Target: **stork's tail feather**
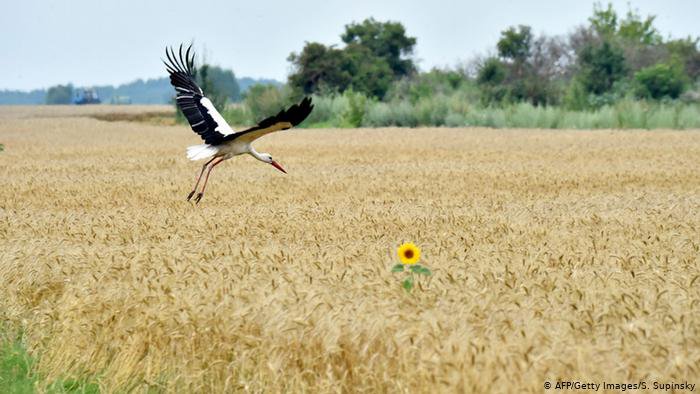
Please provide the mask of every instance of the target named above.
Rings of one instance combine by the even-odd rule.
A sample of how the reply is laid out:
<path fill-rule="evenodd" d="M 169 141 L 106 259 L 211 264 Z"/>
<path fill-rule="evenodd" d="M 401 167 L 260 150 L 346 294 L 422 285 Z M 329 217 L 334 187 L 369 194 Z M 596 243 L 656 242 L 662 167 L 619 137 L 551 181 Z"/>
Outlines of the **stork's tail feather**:
<path fill-rule="evenodd" d="M 197 160 L 206 159 L 215 155 L 220 151 L 217 147 L 207 144 L 202 144 L 200 145 L 196 145 L 187 147 L 187 158 L 194 161 Z"/>

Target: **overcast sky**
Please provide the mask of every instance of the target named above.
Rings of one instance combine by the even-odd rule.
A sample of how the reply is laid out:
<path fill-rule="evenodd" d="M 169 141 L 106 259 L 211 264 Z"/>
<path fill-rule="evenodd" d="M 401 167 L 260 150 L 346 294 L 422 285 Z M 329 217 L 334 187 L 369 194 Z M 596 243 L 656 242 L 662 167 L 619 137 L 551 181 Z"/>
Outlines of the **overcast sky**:
<path fill-rule="evenodd" d="M 3 52 L 0 58 L 0 89 L 31 89 L 71 82 L 78 86 L 125 83 L 140 78 L 152 78 L 166 75 L 160 60 L 166 46 L 194 40 L 199 51 L 204 49 L 210 62 L 234 70 L 237 76 L 265 77 L 285 80 L 289 70 L 288 54 L 302 50 L 305 41 L 316 41 L 326 44 L 338 43 L 345 24 L 369 17 L 402 22 L 410 35 L 417 38 L 415 57 L 423 70 L 436 66 L 452 66 L 493 49 L 501 31 L 513 24 L 529 24 L 536 33 L 565 34 L 577 25 L 585 23 L 592 10 L 594 1 L 572 0 L 509 1 L 505 0 L 428 0 L 424 1 L 396 0 L 328 0 L 324 1 L 294 0 L 213 1 L 145 0 L 136 1 L 94 0 L 52 1 L 15 0 L 4 2 L 0 16 L 0 34 Z M 656 25 L 664 36 L 681 37 L 700 35 L 700 0 L 635 0 L 630 3 L 644 14 L 658 15 Z M 612 1 L 620 15 L 627 11 L 627 0 Z"/>

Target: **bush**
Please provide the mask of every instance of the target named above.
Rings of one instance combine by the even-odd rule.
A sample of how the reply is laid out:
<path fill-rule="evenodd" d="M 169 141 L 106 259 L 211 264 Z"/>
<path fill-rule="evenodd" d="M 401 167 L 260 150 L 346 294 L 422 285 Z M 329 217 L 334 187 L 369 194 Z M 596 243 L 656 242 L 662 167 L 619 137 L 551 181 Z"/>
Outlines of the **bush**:
<path fill-rule="evenodd" d="M 351 90 L 347 90 L 343 95 L 347 98 L 348 105 L 346 111 L 342 112 L 344 122 L 351 127 L 358 127 L 362 125 L 366 110 L 368 99 L 363 93 L 356 93 Z"/>
<path fill-rule="evenodd" d="M 615 106 L 615 110 L 617 117 L 617 127 L 622 128 L 643 129 L 647 127 L 648 106 L 643 103 L 634 101 L 625 100 L 619 103 Z"/>
<path fill-rule="evenodd" d="M 420 125 L 415 111 L 415 107 L 408 102 L 404 101 L 399 101 L 390 103 L 374 102 L 367 109 L 363 122 L 363 126 L 378 127 L 392 126 L 405 127 L 415 127 Z"/>
<path fill-rule="evenodd" d="M 283 88 L 279 88 L 273 85 L 267 85 L 257 84 L 250 87 L 246 93 L 244 99 L 244 103 L 250 113 L 253 123 L 257 123 L 265 118 L 276 114 L 281 110 L 289 105 L 291 101 L 287 92 Z"/>
<path fill-rule="evenodd" d="M 414 107 L 415 120 L 418 125 L 427 126 L 443 126 L 445 123 L 445 119 L 449 112 L 449 104 L 447 98 L 442 95 L 431 98 L 433 99 L 427 98 L 419 100 Z"/>
<path fill-rule="evenodd" d="M 677 121 L 677 128 L 683 129 L 694 128 L 700 128 L 700 108 L 696 105 L 685 105 L 678 110 Z"/>
<path fill-rule="evenodd" d="M 251 125 L 255 122 L 250 111 L 246 105 L 240 104 L 233 104 L 227 106 L 222 110 L 221 114 L 229 124 L 235 127 L 246 126 Z"/>
<path fill-rule="evenodd" d="M 415 127 L 419 125 L 418 118 L 417 120 L 415 109 L 410 103 L 402 101 L 398 103 L 391 106 L 391 114 L 390 125 L 402 127 Z"/>
<path fill-rule="evenodd" d="M 406 127 L 431 126 L 465 127 L 465 126 L 503 128 L 507 127 L 555 129 L 562 128 L 589 129 L 608 129 L 693 128 L 700 127 L 700 109 L 695 105 L 678 101 L 668 102 L 640 101 L 620 95 L 628 88 L 620 81 L 612 91 L 601 95 L 586 94 L 582 90 L 571 95 L 581 95 L 586 100 L 580 99 L 585 110 L 575 110 L 559 106 L 539 106 L 524 102 L 494 106 L 484 106 L 475 102 L 473 90 L 461 87 L 448 94 L 435 93 L 412 102 L 408 95 L 403 100 L 395 97 L 389 102 L 374 101 L 361 93 L 348 90 L 342 94 L 330 94 L 314 97 L 314 109 L 303 127 L 385 127 L 389 126 Z M 286 92 L 277 88 L 264 87 L 254 89 L 242 105 L 228 106 L 224 115 L 231 124 L 238 125 L 254 123 L 263 117 L 273 115 L 278 109 L 289 105 Z M 257 106 L 254 110 L 247 105 Z"/>
<path fill-rule="evenodd" d="M 680 100 L 685 103 L 691 103 L 700 104 L 700 79 L 692 87 L 688 86 L 686 91 L 680 96 Z"/>
<path fill-rule="evenodd" d="M 314 95 L 313 100 L 314 108 L 306 121 L 302 125 L 302 127 L 342 127 L 342 119 L 343 114 L 347 113 L 349 109 L 349 105 L 347 97 L 343 95 L 333 94 L 329 94 L 325 95 Z"/>
<path fill-rule="evenodd" d="M 462 127 L 467 125 L 467 122 L 465 116 L 461 114 L 457 113 L 450 113 L 446 116 L 445 121 L 445 126 L 450 127 Z"/>
<path fill-rule="evenodd" d="M 389 104 L 382 102 L 374 102 L 372 105 L 368 106 L 366 113 L 363 119 L 363 126 L 372 127 L 381 127 L 385 126 L 390 125 L 391 112 Z"/>
<path fill-rule="evenodd" d="M 683 92 L 687 84 L 687 78 L 681 66 L 660 63 L 653 66 L 647 67 L 639 71 L 635 75 L 635 80 L 637 84 L 636 93 L 638 97 L 656 99 L 668 98 L 677 99 Z"/>
<path fill-rule="evenodd" d="M 460 89 L 464 89 L 469 82 L 465 76 L 458 71 L 434 69 L 428 72 L 414 75 L 409 78 L 404 78 L 394 83 L 387 94 L 388 101 L 397 100 L 407 100 L 414 104 L 420 99 L 432 97 L 436 95 L 450 95 Z"/>
<path fill-rule="evenodd" d="M 588 94 L 585 89 L 582 83 L 577 79 L 573 79 L 569 84 L 564 95 L 563 104 L 566 109 L 573 110 L 581 111 L 589 108 Z"/>
<path fill-rule="evenodd" d="M 665 104 L 652 109 L 647 117 L 647 129 L 664 128 L 678 128 L 678 123 L 679 107 L 674 108 L 673 106 L 665 105 Z"/>

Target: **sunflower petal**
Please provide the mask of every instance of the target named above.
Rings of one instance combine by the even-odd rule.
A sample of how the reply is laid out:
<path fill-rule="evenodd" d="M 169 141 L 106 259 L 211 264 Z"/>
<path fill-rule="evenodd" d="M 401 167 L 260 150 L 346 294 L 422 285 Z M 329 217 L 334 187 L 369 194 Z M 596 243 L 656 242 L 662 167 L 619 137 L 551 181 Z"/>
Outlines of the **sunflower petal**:
<path fill-rule="evenodd" d="M 403 264 L 413 264 L 417 263 L 420 259 L 421 249 L 412 243 L 405 243 L 401 245 L 397 250 L 397 254 L 399 258 Z"/>

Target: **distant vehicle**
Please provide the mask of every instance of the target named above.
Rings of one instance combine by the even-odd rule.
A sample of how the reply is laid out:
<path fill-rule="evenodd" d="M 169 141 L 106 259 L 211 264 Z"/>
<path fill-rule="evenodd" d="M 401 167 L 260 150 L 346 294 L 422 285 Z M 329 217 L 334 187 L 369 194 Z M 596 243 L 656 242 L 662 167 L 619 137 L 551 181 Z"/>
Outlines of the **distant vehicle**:
<path fill-rule="evenodd" d="M 73 103 L 77 105 L 92 104 L 100 104 L 101 101 L 95 89 L 93 88 L 86 88 L 82 89 L 77 89 L 74 96 Z"/>

